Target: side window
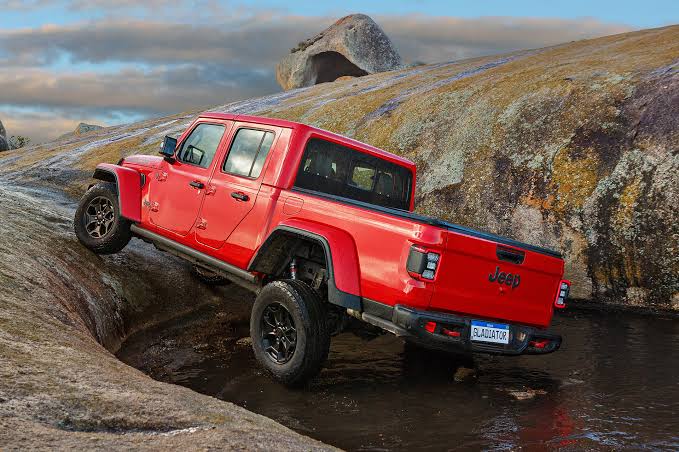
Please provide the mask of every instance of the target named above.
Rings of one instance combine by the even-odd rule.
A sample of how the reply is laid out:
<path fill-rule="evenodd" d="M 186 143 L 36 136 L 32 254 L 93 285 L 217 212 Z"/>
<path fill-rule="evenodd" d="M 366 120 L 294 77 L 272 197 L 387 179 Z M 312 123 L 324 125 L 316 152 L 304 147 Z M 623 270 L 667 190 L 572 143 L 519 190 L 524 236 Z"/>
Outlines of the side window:
<path fill-rule="evenodd" d="M 371 190 L 373 186 L 373 182 L 375 175 L 375 167 L 371 165 L 367 164 L 363 162 L 355 162 L 353 166 L 352 174 L 350 184 L 354 186 L 363 190 Z"/>
<path fill-rule="evenodd" d="M 267 156 L 273 143 L 274 137 L 274 133 L 259 130 L 249 129 L 239 129 L 234 138 L 229 152 L 222 169 L 226 173 L 253 178 L 257 178 L 260 174 Z"/>
<path fill-rule="evenodd" d="M 178 159 L 183 162 L 199 166 L 205 168 L 209 167 L 215 155 L 220 142 L 225 130 L 224 125 L 210 124 L 203 123 L 196 126 L 191 133 L 183 143 L 178 155 Z"/>
<path fill-rule="evenodd" d="M 308 142 L 300 164 L 294 186 L 298 188 L 324 193 L 380 206 L 408 210 L 410 202 L 412 175 L 407 168 L 338 144 L 312 137 Z"/>

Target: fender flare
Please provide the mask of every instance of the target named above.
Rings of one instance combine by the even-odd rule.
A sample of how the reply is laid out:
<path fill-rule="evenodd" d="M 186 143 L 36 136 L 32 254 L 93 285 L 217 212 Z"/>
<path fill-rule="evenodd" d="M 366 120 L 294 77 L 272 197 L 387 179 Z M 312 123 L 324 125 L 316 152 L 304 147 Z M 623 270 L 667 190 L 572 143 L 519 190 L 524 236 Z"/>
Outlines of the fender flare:
<path fill-rule="evenodd" d="M 355 243 L 350 234 L 343 230 L 327 225 L 296 219 L 292 219 L 282 222 L 273 229 L 267 238 L 258 249 L 248 265 L 248 271 L 260 271 L 267 252 L 271 246 L 275 246 L 276 241 L 287 236 L 295 236 L 314 241 L 322 247 L 325 253 L 328 276 L 328 301 L 333 304 L 360 311 L 362 307 L 360 291 L 360 270 Z"/>
<path fill-rule="evenodd" d="M 136 170 L 112 164 L 104 163 L 97 165 L 92 178 L 115 183 L 118 192 L 119 210 L 122 217 L 134 222 L 141 222 L 141 189 L 142 175 Z"/>

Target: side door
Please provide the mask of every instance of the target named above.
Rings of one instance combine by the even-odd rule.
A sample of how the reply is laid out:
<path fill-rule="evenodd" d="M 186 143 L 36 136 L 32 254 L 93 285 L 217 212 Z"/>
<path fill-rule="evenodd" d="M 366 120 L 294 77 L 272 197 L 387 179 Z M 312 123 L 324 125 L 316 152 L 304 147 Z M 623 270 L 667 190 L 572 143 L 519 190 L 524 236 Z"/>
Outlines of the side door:
<path fill-rule="evenodd" d="M 233 231 L 252 209 L 256 201 L 261 184 L 268 155 L 280 133 L 280 128 L 256 124 L 234 123 L 232 139 L 229 145 L 228 152 L 220 167 L 216 168 L 210 182 L 197 224 L 196 238 L 198 242 L 215 249 L 221 248 Z"/>
<path fill-rule="evenodd" d="M 196 221 L 205 193 L 205 189 L 216 164 L 216 154 L 231 122 L 204 122 L 200 121 L 195 124 L 191 131 L 177 147 L 176 159 L 173 163 L 165 162 L 161 168 L 152 176 L 149 198 L 150 204 L 150 222 L 160 228 L 180 236 L 186 236 L 191 230 Z"/>

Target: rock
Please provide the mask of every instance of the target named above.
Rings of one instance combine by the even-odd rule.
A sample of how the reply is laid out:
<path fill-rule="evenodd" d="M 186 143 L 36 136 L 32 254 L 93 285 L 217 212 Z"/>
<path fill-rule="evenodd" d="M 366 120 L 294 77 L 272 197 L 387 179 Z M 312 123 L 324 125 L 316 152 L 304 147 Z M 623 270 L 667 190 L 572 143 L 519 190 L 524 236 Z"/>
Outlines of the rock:
<path fill-rule="evenodd" d="M 454 375 L 454 381 L 459 382 L 468 382 L 473 381 L 477 379 L 477 373 L 476 369 L 464 367 L 458 367 Z"/>
<path fill-rule="evenodd" d="M 249 337 L 244 337 L 242 338 L 241 338 L 236 341 L 236 345 L 243 347 L 248 347 L 252 346 L 252 339 Z"/>
<path fill-rule="evenodd" d="M 117 360 L 114 354 L 123 339 L 138 330 L 197 308 L 197 299 L 204 303 L 220 303 L 223 297 L 193 280 L 185 263 L 161 255 L 136 240 L 120 255 L 100 257 L 88 251 L 77 242 L 72 231 L 73 203 L 59 195 L 43 191 L 25 190 L 0 178 L 0 331 L 0 443 L 3 450 L 38 449 L 75 450 L 108 449 L 178 449 L 335 450 L 330 447 L 300 435 L 271 420 L 236 406 L 179 386 L 158 382 Z M 228 303 L 236 310 L 248 313 L 251 301 L 235 298 Z"/>
<path fill-rule="evenodd" d="M 402 68 L 402 61 L 394 46 L 384 32 L 369 16 L 356 14 L 341 18 L 331 26 L 314 37 L 300 43 L 277 64 L 276 77 L 281 87 L 286 90 L 314 85 L 319 83 L 330 82 L 344 76 L 360 76 Z"/>
<path fill-rule="evenodd" d="M 679 221 L 679 125 L 679 25 L 662 28 L 569 43 L 549 48 L 411 68 L 395 72 L 375 74 L 336 84 L 331 91 L 322 86 L 223 105 L 215 110 L 296 120 L 343 134 L 414 160 L 418 166 L 417 212 L 559 250 L 564 253 L 566 277 L 573 281 L 572 297 L 618 305 L 679 310 L 679 248 L 677 228 Z M 195 115 L 183 114 L 107 129 L 96 134 L 27 148 L 19 161 L 0 155 L 0 180 L 37 184 L 79 196 L 88 186 L 94 166 L 101 161 L 116 163 L 123 156 L 138 152 L 155 153 L 162 136 L 182 132 Z"/>
<path fill-rule="evenodd" d="M 6 135 L 6 131 L 3 124 L 2 125 L 2 121 L 0 121 L 0 152 L 9 150 L 10 146 Z"/>
<path fill-rule="evenodd" d="M 80 136 L 87 133 L 103 129 L 105 128 L 103 126 L 84 123 L 80 122 L 74 131 L 62 135 L 57 139 L 62 139 L 76 136 Z"/>
<path fill-rule="evenodd" d="M 80 135 L 105 128 L 103 126 L 83 123 L 79 123 L 73 133 L 76 135 Z"/>
<path fill-rule="evenodd" d="M 540 389 L 535 389 L 527 388 L 523 390 L 502 390 L 506 392 L 515 399 L 521 401 L 534 399 L 538 395 L 545 395 L 548 393 L 544 390 Z"/>

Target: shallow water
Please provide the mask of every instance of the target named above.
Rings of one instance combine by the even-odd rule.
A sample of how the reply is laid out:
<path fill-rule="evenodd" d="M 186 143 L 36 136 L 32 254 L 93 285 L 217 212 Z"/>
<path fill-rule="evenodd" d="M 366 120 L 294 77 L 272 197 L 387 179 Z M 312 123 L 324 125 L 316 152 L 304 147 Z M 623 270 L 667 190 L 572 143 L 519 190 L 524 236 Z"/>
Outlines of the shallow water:
<path fill-rule="evenodd" d="M 679 321 L 624 313 L 571 312 L 554 319 L 554 330 L 565 336 L 561 351 L 547 356 L 504 357 L 477 356 L 472 363 L 414 350 L 388 334 L 368 342 L 347 332 L 334 338 L 328 364 L 319 377 L 305 390 L 290 390 L 273 382 L 259 370 L 249 348 L 223 336 L 247 336 L 247 328 L 242 324 L 205 339 L 205 329 L 217 313 L 210 311 L 192 315 L 174 326 L 165 325 L 133 335 L 119 353 L 121 359 L 164 381 L 180 384 L 234 403 L 271 418 L 299 432 L 348 450 L 514 449 L 524 447 L 531 449 L 679 449 Z M 477 368 L 475 377 L 457 383 L 453 375 L 460 366 Z M 199 331 L 200 340 L 188 332 Z"/>

